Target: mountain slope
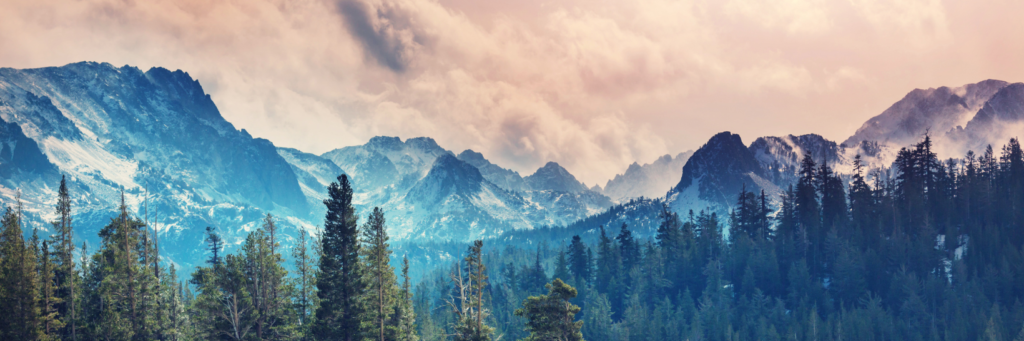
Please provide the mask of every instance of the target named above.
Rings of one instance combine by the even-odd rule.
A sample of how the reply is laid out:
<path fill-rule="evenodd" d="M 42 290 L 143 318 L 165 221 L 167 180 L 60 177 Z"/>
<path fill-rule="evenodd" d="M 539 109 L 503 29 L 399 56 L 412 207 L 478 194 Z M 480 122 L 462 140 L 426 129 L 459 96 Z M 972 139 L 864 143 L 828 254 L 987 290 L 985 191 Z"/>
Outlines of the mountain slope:
<path fill-rule="evenodd" d="M 994 147 L 1000 146 L 1011 138 L 1020 138 L 1024 132 L 1024 83 L 1015 83 L 1004 87 L 991 97 L 971 120 L 963 128 L 952 131 L 946 136 L 952 141 L 945 144 L 947 148 L 950 144 L 960 148 L 953 150 L 962 154 L 969 150 L 980 152 L 990 143 Z"/>
<path fill-rule="evenodd" d="M 635 162 L 629 165 L 626 171 L 622 174 L 618 174 L 606 183 L 602 193 L 620 202 L 624 202 L 629 199 L 642 197 L 649 198 L 655 198 L 662 197 L 677 184 L 682 175 L 682 168 L 693 153 L 692 151 L 677 154 L 674 158 L 670 155 L 665 155 L 648 164 L 640 165 Z"/>
<path fill-rule="evenodd" d="M 993 95 L 1009 84 L 1007 82 L 996 80 L 988 80 L 973 84 L 969 84 L 955 88 L 944 87 L 914 90 L 877 116 L 870 119 L 842 144 L 848 147 L 856 146 L 863 141 L 875 141 L 881 143 L 902 146 L 918 142 L 925 132 L 936 134 L 943 134 L 957 127 L 966 125 Z"/>
<path fill-rule="evenodd" d="M 522 178 L 515 172 L 490 163 L 483 155 L 470 150 L 464 151 L 457 157 L 451 152 L 440 147 L 431 138 L 414 138 L 404 141 L 396 137 L 373 137 L 367 144 L 336 149 L 322 155 L 322 159 L 335 163 L 342 169 L 350 170 L 353 180 L 357 210 L 365 211 L 374 207 L 383 207 L 388 215 L 393 237 L 396 241 L 411 240 L 469 240 L 475 238 L 492 237 L 507 231 L 533 228 L 541 226 L 563 226 L 583 217 L 601 212 L 612 205 L 609 198 L 585 188 L 570 173 L 555 163 L 550 163 L 537 171 L 533 177 Z"/>
<path fill-rule="evenodd" d="M 767 173 L 755 156 L 743 143 L 740 136 L 729 132 L 722 132 L 714 136 L 691 156 L 684 167 L 681 180 L 669 195 L 670 200 L 674 208 L 678 209 L 683 206 L 694 207 L 707 206 L 728 207 L 732 205 L 741 189 L 745 187 L 747 191 L 758 191 L 762 189 L 771 189 L 775 187 L 767 178 Z"/>
<path fill-rule="evenodd" d="M 844 153 L 844 149 L 835 143 L 815 134 L 808 134 L 799 136 L 790 135 L 779 137 L 770 136 L 757 138 L 748 148 L 761 164 L 770 180 L 781 188 L 795 183 L 797 179 L 801 160 L 805 154 L 810 154 L 815 161 L 819 163 L 827 161 L 836 171 L 845 171 L 848 167 L 848 161 Z"/>
<path fill-rule="evenodd" d="M 530 190 L 523 178 L 516 172 L 493 164 L 480 153 L 468 149 L 458 154 L 459 159 L 476 167 L 485 179 L 506 190 L 520 192 Z"/>
<path fill-rule="evenodd" d="M 549 162 L 534 173 L 524 178 L 524 180 L 531 190 L 542 191 L 546 190 L 560 192 L 568 192 L 572 193 L 588 191 L 590 190 L 577 180 L 572 174 L 555 162 Z"/>
<path fill-rule="evenodd" d="M 916 88 L 881 114 L 869 120 L 842 144 L 848 157 L 858 154 L 865 156 L 866 163 L 872 167 L 887 166 L 893 162 L 899 149 L 920 141 L 926 133 L 931 136 L 940 158 L 961 158 L 968 150 L 981 151 L 987 145 L 1000 146 L 1010 138 L 1019 135 L 1019 131 L 1024 131 L 1024 118 L 1020 113 L 1023 99 L 1021 93 L 1024 83 L 1009 83 L 997 80 L 988 80 L 955 88 L 942 87 L 923 90 Z"/>
<path fill-rule="evenodd" d="M 123 188 L 130 207 L 142 217 L 152 219 L 159 228 L 167 256 L 180 263 L 195 264 L 202 256 L 195 246 L 200 245 L 206 225 L 219 228 L 229 245 L 239 241 L 266 211 L 293 218 L 287 225 L 291 226 L 308 217 L 310 206 L 291 168 L 269 141 L 255 138 L 225 121 L 200 84 L 185 72 L 154 68 L 145 72 L 133 67 L 85 62 L 58 67 L 19 70 L 6 68 L 0 70 L 0 118 L 18 125 L 60 172 L 68 174 L 72 183 L 73 205 L 80 237 L 95 243 L 96 233 L 111 217 Z M 54 196 L 41 193 L 39 197 L 25 198 L 31 212 L 37 212 L 41 220 L 51 214 Z M 58 172 L 37 173 L 52 188 L 59 184 Z M 5 185 L 3 204 L 11 204 L 10 187 L 30 185 L 23 183 Z M 38 221 L 36 226 L 45 230 L 46 225 Z"/>

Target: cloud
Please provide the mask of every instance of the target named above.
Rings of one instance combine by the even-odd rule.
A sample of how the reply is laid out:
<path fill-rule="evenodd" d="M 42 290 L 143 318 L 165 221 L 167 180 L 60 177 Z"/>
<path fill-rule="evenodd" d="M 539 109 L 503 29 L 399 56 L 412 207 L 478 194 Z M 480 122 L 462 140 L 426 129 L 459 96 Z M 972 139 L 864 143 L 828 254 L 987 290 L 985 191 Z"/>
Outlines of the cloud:
<path fill-rule="evenodd" d="M 405 14 L 395 8 L 391 8 L 384 6 L 375 6 L 359 0 L 343 0 L 338 2 L 338 10 L 342 15 L 350 33 L 360 41 L 366 52 L 382 65 L 389 68 L 395 72 L 404 72 L 412 54 L 423 38 L 412 30 L 411 24 Z"/>
<path fill-rule="evenodd" d="M 1004 42 L 1022 39 L 1024 24 L 1013 15 L 1024 9 L 1012 2 L 946 3 L 934 0 L 729 0 L 556 1 L 502 0 L 484 2 L 458 0 L 156 0 L 130 3 L 108 0 L 8 0 L 0 16 L 0 66 L 25 68 L 59 65 L 82 60 L 186 70 L 202 83 L 229 122 L 278 144 L 316 153 L 364 142 L 374 135 L 435 137 L 442 146 L 457 151 L 470 148 L 525 175 L 549 161 L 557 161 L 587 183 L 603 183 L 634 161 L 649 162 L 660 156 L 698 147 L 717 131 L 731 130 L 751 141 L 758 136 L 815 132 L 842 141 L 868 118 L 880 112 L 915 87 L 959 86 L 988 78 L 1024 81 L 1023 49 Z"/>

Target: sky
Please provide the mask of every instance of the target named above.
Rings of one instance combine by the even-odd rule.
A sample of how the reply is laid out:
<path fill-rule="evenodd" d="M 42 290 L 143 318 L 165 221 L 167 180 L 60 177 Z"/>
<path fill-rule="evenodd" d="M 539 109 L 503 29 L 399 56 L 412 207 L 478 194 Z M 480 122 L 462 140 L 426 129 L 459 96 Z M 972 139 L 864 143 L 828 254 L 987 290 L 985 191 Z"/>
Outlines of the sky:
<path fill-rule="evenodd" d="M 449 151 L 476 150 L 493 162 L 528 176 L 548 161 L 556 161 L 589 185 L 604 183 L 633 162 L 648 163 L 663 155 L 697 149 L 718 131 L 733 131 L 749 143 L 760 136 L 815 133 L 841 143 L 860 126 L 915 88 L 954 87 L 989 79 L 1024 82 L 1024 1 L 855 0 L 339 0 L 0 0 L 0 67 L 29 68 L 63 65 L 84 60 L 186 71 L 203 85 L 227 120 L 256 137 L 316 154 L 345 146 L 363 144 L 372 136 L 431 137 Z"/>

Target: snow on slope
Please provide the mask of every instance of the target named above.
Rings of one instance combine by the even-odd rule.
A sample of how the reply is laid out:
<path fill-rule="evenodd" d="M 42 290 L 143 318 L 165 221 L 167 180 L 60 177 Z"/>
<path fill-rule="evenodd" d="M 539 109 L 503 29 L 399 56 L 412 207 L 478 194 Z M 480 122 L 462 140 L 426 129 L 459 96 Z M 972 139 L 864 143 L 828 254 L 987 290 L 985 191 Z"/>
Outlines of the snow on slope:
<path fill-rule="evenodd" d="M 611 206 L 611 202 L 607 197 L 587 189 L 565 170 L 553 162 L 541 168 L 532 179 L 532 184 L 514 172 L 490 163 L 481 154 L 468 150 L 455 157 L 454 153 L 440 147 L 431 138 L 414 138 L 404 141 L 396 137 L 374 137 L 366 145 L 338 148 L 320 156 L 336 164 L 342 169 L 351 171 L 355 202 L 358 211 L 365 212 L 374 207 L 384 207 L 395 240 L 470 240 L 474 238 L 492 237 L 511 230 L 530 229 L 541 226 L 563 226 L 588 215 L 599 213 Z"/>
<path fill-rule="evenodd" d="M 92 243 L 98 241 L 96 233 L 114 215 L 122 189 L 131 210 L 159 229 L 166 256 L 172 261 L 185 265 L 198 264 L 203 257 L 200 247 L 205 226 L 216 226 L 229 245 L 236 245 L 267 211 L 288 218 L 283 220 L 309 226 L 309 205 L 292 170 L 269 141 L 254 138 L 225 121 L 199 83 L 183 72 L 154 68 L 144 72 L 134 67 L 84 62 L 58 67 L 20 70 L 0 68 L 0 118 L 20 127 L 58 171 L 36 172 L 34 181 L 5 176 L 0 204 L 11 205 L 13 188 L 25 188 L 23 198 L 30 212 L 37 212 L 34 223 L 45 232 L 46 220 L 51 219 L 56 195 L 50 190 L 59 184 L 61 173 L 67 174 L 70 182 L 77 237 Z"/>
<path fill-rule="evenodd" d="M 656 198 L 664 196 L 677 184 L 682 175 L 682 169 L 686 162 L 693 153 L 693 150 L 677 154 L 674 158 L 670 155 L 665 155 L 648 164 L 640 165 L 634 161 L 623 174 L 618 174 L 612 179 L 607 182 L 601 193 L 606 195 L 619 202 L 624 202 L 630 199 L 642 197 L 649 198 Z"/>

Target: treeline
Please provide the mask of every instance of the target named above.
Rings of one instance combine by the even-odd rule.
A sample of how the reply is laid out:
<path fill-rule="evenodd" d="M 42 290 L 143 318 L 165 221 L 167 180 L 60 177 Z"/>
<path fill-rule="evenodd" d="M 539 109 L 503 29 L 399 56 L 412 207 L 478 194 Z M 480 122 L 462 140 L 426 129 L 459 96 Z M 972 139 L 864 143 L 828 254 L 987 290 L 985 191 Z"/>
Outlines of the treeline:
<path fill-rule="evenodd" d="M 290 252 L 290 273 L 279 242 L 280 236 L 274 217 L 267 215 L 261 227 L 248 235 L 236 254 L 223 254 L 223 242 L 213 228 L 206 229 L 207 262 L 183 281 L 172 264 L 161 264 L 157 237 L 145 220 L 131 214 L 121 197 L 120 213 L 101 231 L 98 251 L 74 250 L 70 197 L 62 180 L 51 237 L 24 239 L 20 203 L 4 212 L 0 241 L 0 339 L 127 340 L 632 340 L 975 340 L 1024 341 L 1024 158 L 1018 139 L 1011 139 L 998 156 L 991 147 L 979 156 L 969 152 L 964 159 L 939 161 L 927 136 L 922 142 L 900 151 L 893 168 L 865 172 L 858 156 L 851 180 L 843 180 L 824 159 L 819 165 L 810 154 L 803 158 L 799 180 L 773 205 L 764 193 L 741 192 L 728 216 L 692 211 L 681 216 L 662 205 L 655 238 L 636 238 L 628 225 L 598 229 L 596 239 L 575 237 L 566 245 L 511 246 L 486 250 L 482 241 L 475 242 L 447 268 L 434 271 L 413 287 L 406 258 L 396 274 L 384 212 L 374 208 L 361 224 L 352 204 L 352 186 L 344 174 L 329 186 L 323 230 L 312 236 L 303 233 Z"/>
<path fill-rule="evenodd" d="M 939 161 L 927 136 L 920 143 L 900 151 L 893 169 L 878 169 L 866 175 L 858 156 L 854 161 L 856 170 L 848 182 L 835 173 L 828 163 L 808 155 L 803 158 L 798 182 L 785 190 L 780 201 L 772 205 L 765 194 L 742 191 L 728 217 L 706 212 L 676 214 L 663 206 L 656 237 L 639 241 L 626 225 L 608 229 L 601 226 L 596 244 L 576 236 L 566 245 L 552 247 L 542 244 L 530 249 L 510 246 L 487 253 L 483 259 L 497 270 L 485 293 L 491 323 L 504 340 L 526 338 L 530 322 L 515 313 L 524 300 L 544 292 L 540 285 L 557 278 L 579 289 L 579 296 L 569 301 L 583 308 L 576 317 L 582 324 L 582 337 L 588 340 L 973 340 L 1024 341 L 1024 160 L 1018 140 L 1010 140 L 997 155 L 990 146 L 980 157 L 969 152 L 964 159 Z M 423 340 L 445 340 L 455 316 L 445 306 L 452 289 L 448 275 L 459 268 L 434 273 L 416 287 L 415 307 Z"/>
<path fill-rule="evenodd" d="M 98 250 L 90 255 L 84 242 L 75 259 L 70 196 L 65 181 L 61 180 L 52 235 L 42 241 L 34 229 L 30 240 L 24 240 L 21 198 L 4 212 L 0 234 L 0 307 L 4 315 L 0 320 L 0 340 L 344 340 L 419 341 L 408 262 L 404 257 L 398 279 L 392 257 L 384 212 L 375 207 L 361 226 L 352 204 L 353 190 L 345 174 L 328 187 L 327 211 L 323 231 L 312 236 L 302 231 L 291 250 L 292 272 L 286 270 L 287 264 L 280 245 L 280 232 L 272 215 L 266 215 L 260 228 L 249 233 L 236 254 L 223 254 L 224 244 L 214 228 L 206 227 L 206 250 L 210 257 L 184 281 L 179 278 L 174 264 L 161 264 L 157 234 L 144 219 L 130 213 L 122 193 L 118 214 L 98 233 L 101 240 Z M 483 242 L 478 241 L 468 249 L 463 271 L 450 282 L 460 293 L 448 300 L 450 310 L 460 318 L 445 327 L 453 330 L 444 337 L 456 340 L 489 340 L 493 330 L 484 307 L 488 273 L 482 259 Z M 527 319 L 542 319 L 548 311 L 531 307 L 575 295 L 575 290 L 556 281 L 557 294 L 549 300 L 525 306 Z M 570 316 L 570 325 L 578 333 L 578 327 Z"/>

